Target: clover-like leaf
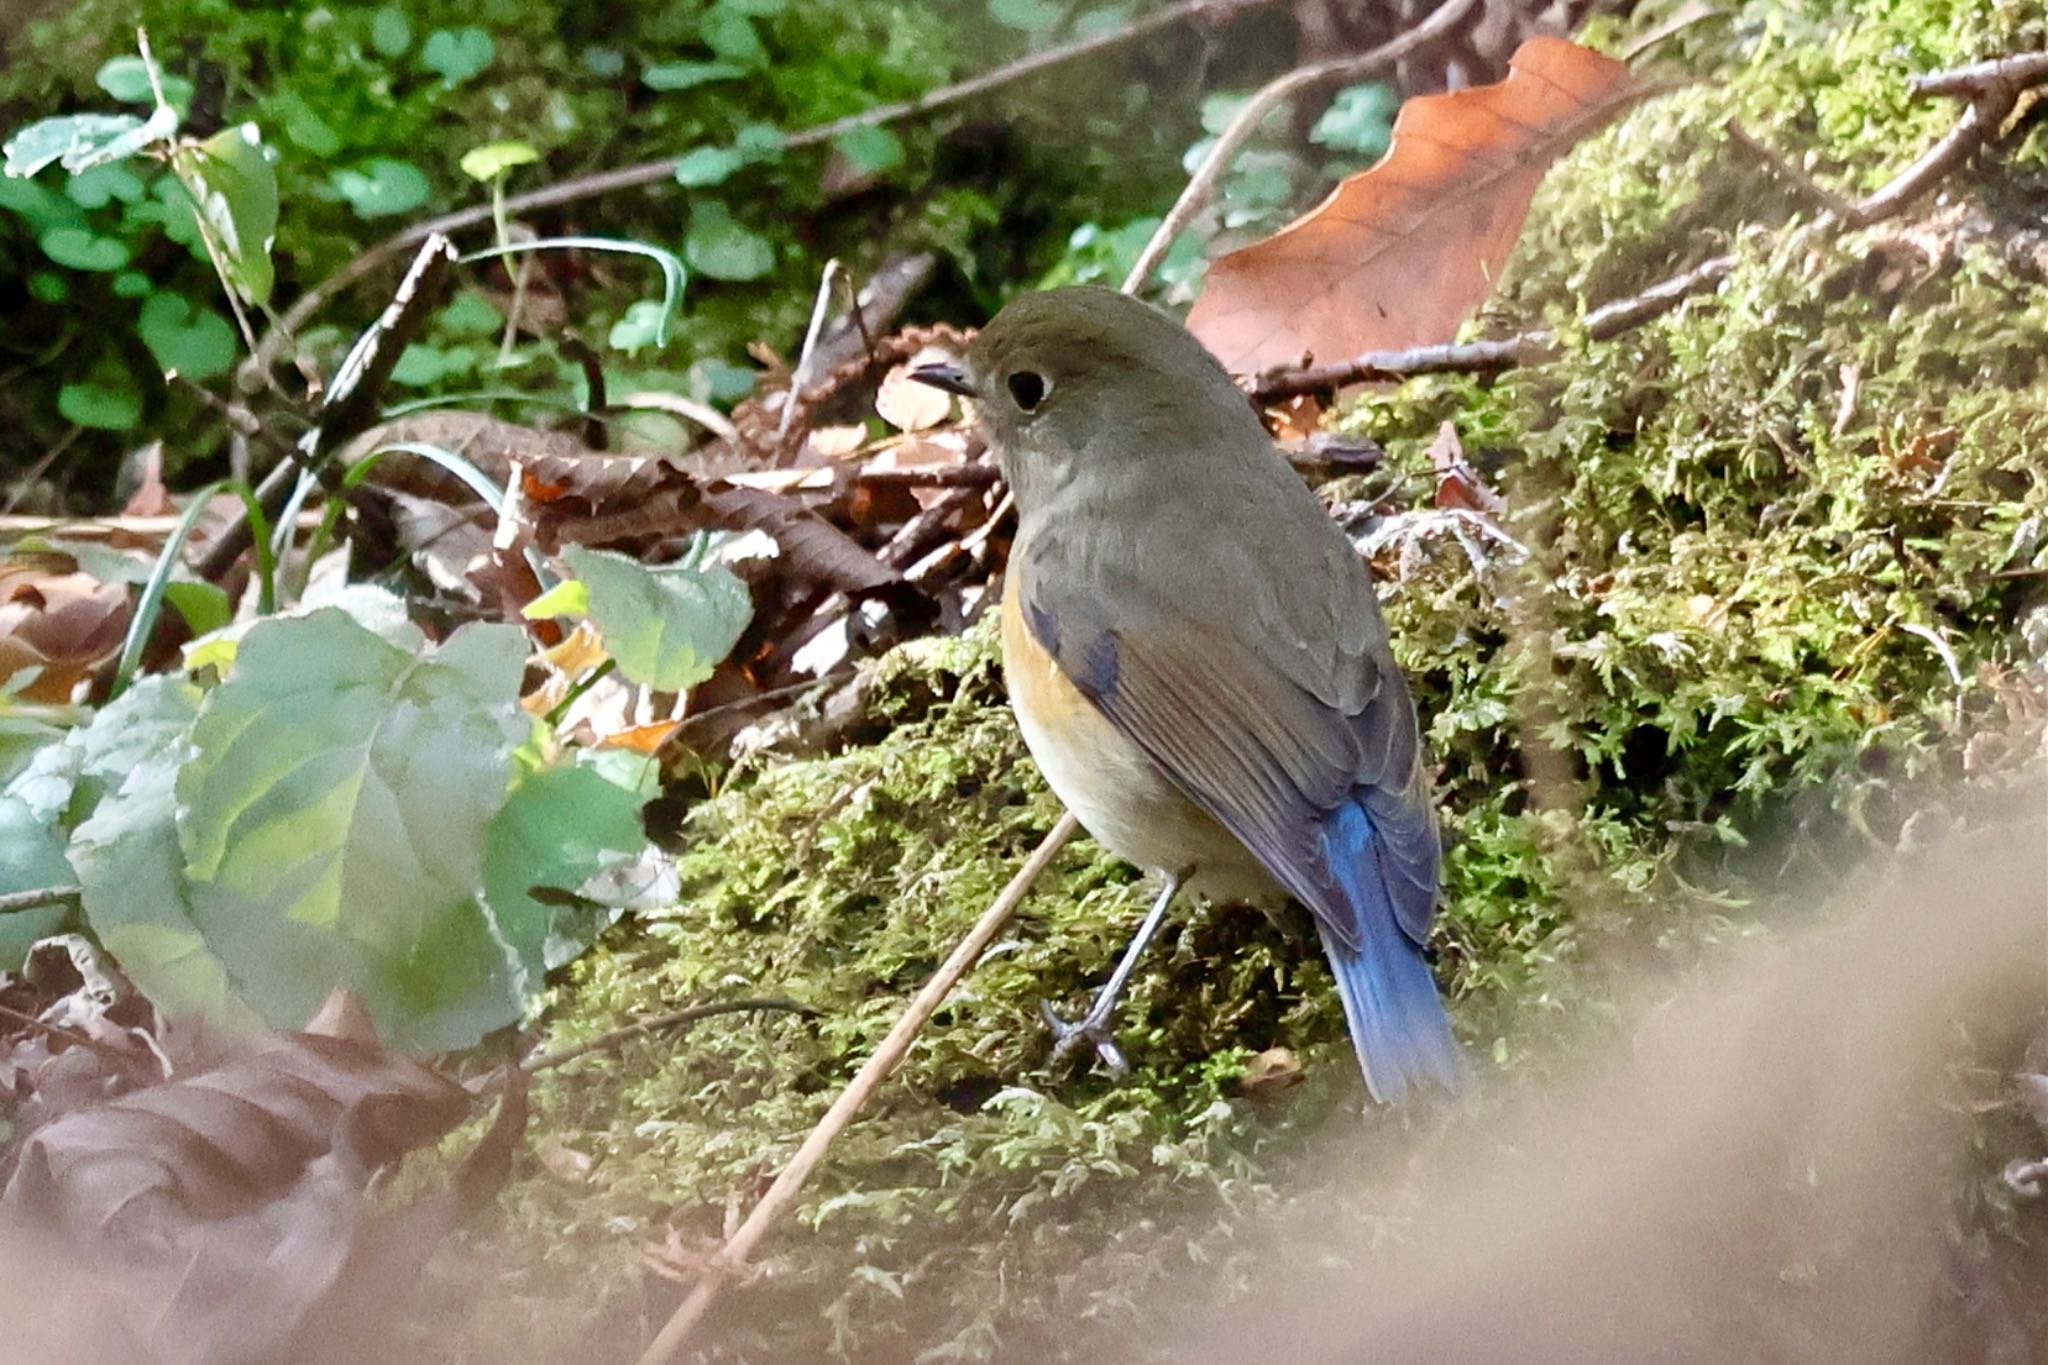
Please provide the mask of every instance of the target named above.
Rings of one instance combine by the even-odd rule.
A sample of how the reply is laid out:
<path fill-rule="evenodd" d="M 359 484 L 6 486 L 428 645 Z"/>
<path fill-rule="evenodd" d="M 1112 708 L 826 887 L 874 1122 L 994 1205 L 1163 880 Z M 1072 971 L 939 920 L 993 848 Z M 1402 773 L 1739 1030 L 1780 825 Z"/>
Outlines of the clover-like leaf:
<path fill-rule="evenodd" d="M 539 160 L 539 154 L 531 145 L 516 141 L 499 141 L 477 147 L 464 154 L 459 164 L 464 173 L 477 181 L 487 183 L 498 178 L 517 166 L 535 163 Z"/>

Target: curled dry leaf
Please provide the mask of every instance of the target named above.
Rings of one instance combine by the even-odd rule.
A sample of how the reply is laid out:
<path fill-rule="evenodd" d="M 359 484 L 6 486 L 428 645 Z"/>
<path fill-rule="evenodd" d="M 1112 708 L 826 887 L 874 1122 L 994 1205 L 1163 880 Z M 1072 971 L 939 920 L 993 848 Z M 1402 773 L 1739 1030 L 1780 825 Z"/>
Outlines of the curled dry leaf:
<path fill-rule="evenodd" d="M 0 1223 L 37 1237 L 122 1283 L 117 1308 L 148 1359 L 171 1365 L 236 1365 L 279 1359 L 331 1359 L 307 1348 L 299 1333 L 369 1268 L 364 1258 L 380 1225 L 361 1197 L 371 1171 L 443 1135 L 472 1111 L 463 1088 L 367 1039 L 308 1033 L 285 1036 L 234 1062 L 66 1114 L 28 1139 L 0 1203 Z M 434 1242 L 410 1235 L 406 1242 L 421 1259 Z"/>
<path fill-rule="evenodd" d="M 41 671 L 22 693 L 29 700 L 60 703 L 70 700 L 74 689 L 119 650 L 130 619 L 129 592 L 124 584 L 103 582 L 75 569 L 74 562 L 63 556 L 50 556 L 39 561 L 13 560 L 0 564 L 0 681 L 31 667 Z"/>
<path fill-rule="evenodd" d="M 1362 352 L 1450 341 L 1459 323 L 1484 301 L 1516 238 L 1546 167 L 1569 148 L 1616 117 L 1646 92 L 1622 63 L 1562 39 L 1537 37 L 1521 45 L 1501 83 L 1408 100 L 1396 118 L 1389 152 L 1375 166 L 1342 182 L 1321 205 L 1270 237 L 1214 261 L 1188 320 L 1191 330 L 1233 371 L 1246 372 L 1304 361 L 1333 362 Z"/>
<path fill-rule="evenodd" d="M 922 431 L 944 422 L 952 415 L 953 398 L 944 392 L 910 378 L 910 368 L 927 360 L 945 358 L 945 353 L 932 349 L 928 356 L 923 351 L 908 362 L 892 367 L 881 381 L 875 400 L 876 411 L 889 424 L 904 432 Z"/>

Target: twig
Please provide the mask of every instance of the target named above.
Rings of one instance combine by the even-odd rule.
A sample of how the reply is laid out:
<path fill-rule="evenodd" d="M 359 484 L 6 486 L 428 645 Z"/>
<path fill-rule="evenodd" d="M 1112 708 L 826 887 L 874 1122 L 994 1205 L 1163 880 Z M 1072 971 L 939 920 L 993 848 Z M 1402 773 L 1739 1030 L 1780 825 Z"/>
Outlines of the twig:
<path fill-rule="evenodd" d="M 272 517 L 283 507 L 296 473 L 303 468 L 322 479 L 332 493 L 340 482 L 328 461 L 333 451 L 370 424 L 376 413 L 376 400 L 405 347 L 423 325 L 439 297 L 457 257 L 451 240 L 435 233 L 427 238 L 383 313 L 354 343 L 327 386 L 315 426 L 296 443 L 295 459 L 275 466 L 257 490 L 260 505 Z M 211 581 L 230 568 L 251 543 L 247 519 L 238 519 L 211 545 L 195 569 L 201 578 Z"/>
<path fill-rule="evenodd" d="M 1246 388 L 1260 404 L 1361 382 L 1402 379 L 1432 373 L 1493 373 L 1550 358 L 1560 341 L 1554 330 L 1537 329 L 1504 338 L 1369 352 L 1331 364 L 1270 368 L 1251 377 Z M 1868 227 L 1902 213 L 1996 133 L 2024 90 L 2015 74 L 1985 89 L 1947 132 L 1904 169 L 1868 196 L 1825 212 L 1800 232 L 1807 234 Z M 1717 286 L 1735 268 L 1736 258 L 1732 254 L 1713 257 L 1634 294 L 1594 309 L 1584 318 L 1584 333 L 1593 341 L 1607 341 L 1668 312 L 1688 298 Z M 2048 81 L 2048 61 L 2015 69 L 2032 81 Z"/>
<path fill-rule="evenodd" d="M 85 427 L 73 423 L 66 433 L 19 475 L 13 478 L 13 486 L 4 503 L 0 505 L 0 515 L 10 514 L 49 468 L 84 433 Z"/>
<path fill-rule="evenodd" d="M 777 431 L 778 463 L 787 463 L 790 453 L 787 440 L 798 405 L 798 396 L 807 389 L 819 339 L 823 330 L 832 296 L 832 287 L 843 268 L 834 257 L 825 263 L 809 322 L 796 364 L 792 369 Z"/>
<path fill-rule="evenodd" d="M 1109 51 L 1197 16 L 1225 17 L 1275 0 L 1183 0 L 1119 28 L 1041 51 L 910 100 L 886 104 L 789 134 L 779 145 L 785 151 L 826 143 L 848 132 L 916 117 L 970 100 L 989 91 L 1065 63 Z M 302 293 L 258 347 L 252 363 L 266 369 L 275 363 L 284 337 L 299 332 L 331 298 L 434 234 L 452 234 L 492 221 L 492 207 L 485 203 L 449 213 L 406 228 L 365 251 L 341 271 Z M 576 202 L 621 190 L 667 183 L 681 160 L 679 155 L 575 177 L 504 199 L 503 209 L 509 216 Z"/>
<path fill-rule="evenodd" d="M 820 1012 L 811 1006 L 785 998 L 746 998 L 704 1004 L 646 1018 L 569 1046 L 530 1054 L 519 1068 L 529 1074 L 556 1068 L 595 1052 L 611 1050 L 637 1037 L 687 1026 L 708 1018 L 726 1014 L 750 1012 L 788 1012 L 815 1018 Z"/>
<path fill-rule="evenodd" d="M 1972 97 L 1996 93 L 2007 93 L 2015 96 L 2023 90 L 2048 79 L 2048 51 L 2010 55 L 1962 67 L 1915 77 L 1910 85 L 1915 95 L 1947 95 Z"/>
<path fill-rule="evenodd" d="M 927 1020 L 1001 930 L 1035 880 L 1074 833 L 1078 822 L 1066 813 L 912 1001 L 874 1053 L 838 1097 L 716 1257 L 713 1272 L 703 1275 L 639 1359 L 639 1365 L 669 1365 L 734 1273 L 741 1269 L 771 1228 L 791 1206 L 835 1139 L 856 1117 L 877 1088 L 899 1064 Z"/>
<path fill-rule="evenodd" d="M 1733 118 L 1724 123 L 1724 131 L 1730 140 L 1757 160 L 1775 177 L 1812 205 L 1844 221 L 1855 212 L 1854 207 L 1845 197 L 1814 180 L 1766 144 L 1752 136 Z"/>
<path fill-rule="evenodd" d="M 111 1062 L 130 1075 L 146 1075 L 155 1080 L 154 1074 L 146 1070 L 136 1058 L 111 1045 L 76 1030 L 51 1023 L 26 1012 L 0 1004 L 0 1017 L 98 1055 Z"/>
<path fill-rule="evenodd" d="M 727 440 L 737 442 L 740 433 L 726 415 L 715 408 L 683 396 L 657 391 L 647 391 L 625 395 L 610 406 L 613 411 L 630 410 L 655 410 L 686 418 Z"/>
<path fill-rule="evenodd" d="M 1393 63 L 1413 49 L 1436 39 L 1466 15 L 1476 0 L 1446 0 L 1424 22 L 1370 52 L 1297 68 L 1262 87 L 1234 116 L 1137 257 L 1120 290 L 1128 295 L 1141 287 L 1172 243 L 1206 204 L 1217 183 L 1240 148 L 1272 110 L 1304 88 L 1335 79 L 1359 79 Z"/>
<path fill-rule="evenodd" d="M 79 885 L 60 885 L 0 894 L 0 916 L 29 911 L 47 906 L 66 904 L 75 906 L 81 903 L 82 889 Z"/>

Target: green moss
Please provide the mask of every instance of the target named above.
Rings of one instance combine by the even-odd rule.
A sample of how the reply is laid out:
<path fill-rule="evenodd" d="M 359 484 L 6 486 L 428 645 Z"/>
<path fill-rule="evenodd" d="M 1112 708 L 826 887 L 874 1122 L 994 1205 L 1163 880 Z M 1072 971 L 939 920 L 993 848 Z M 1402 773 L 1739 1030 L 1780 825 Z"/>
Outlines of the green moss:
<path fill-rule="evenodd" d="M 2041 42 L 2007 6 L 1900 2 L 1807 19 L 1758 3 L 1674 39 L 1684 60 L 1727 79 L 1661 96 L 1575 154 L 1547 184 L 1487 325 L 1553 323 L 1704 256 L 1733 249 L 1740 262 L 1722 288 L 1627 336 L 1488 383 L 1417 380 L 1348 414 L 1393 453 L 1393 507 L 1428 508 L 1435 488 L 1426 446 L 1446 420 L 1508 498 L 1506 530 L 1529 554 L 1494 554 L 1482 572 L 1450 537 L 1418 541 L 1384 597 L 1429 730 L 1451 845 L 1441 951 L 1461 1030 L 1479 1057 L 1539 1072 L 1555 1038 L 1608 1017 L 1613 981 L 1644 966 L 1685 966 L 1718 937 L 1761 930 L 1744 907 L 1756 887 L 1891 845 L 1915 784 L 1957 770 L 1955 739 L 1995 706 L 1992 679 L 2021 660 L 2012 629 L 2048 526 L 2048 298 L 2007 259 L 1997 215 L 1963 235 L 1958 214 L 1930 220 L 1946 247 L 1930 261 L 1877 230 L 1787 251 L 1745 228 L 1809 212 L 1734 160 L 1719 130 L 1730 116 L 1844 190 L 1867 191 L 1934 137 L 1956 111 L 1903 96 L 1906 74 Z M 1241 909 L 1190 912 L 1136 978 L 1124 1035 L 1139 1074 L 1120 1088 L 1089 1072 L 1048 1073 L 1040 997 L 1073 1006 L 1104 975 L 1142 905 L 1132 873 L 1083 844 L 1065 854 L 833 1156 L 771 1247 L 773 1271 L 707 1349 L 732 1359 L 1059 1359 L 1039 1325 L 1057 1319 L 1116 1320 L 1154 1280 L 1195 1257 L 1228 1258 L 1233 1231 L 1276 1199 L 1265 1172 L 1359 1090 L 1314 945 Z M 692 816 L 679 905 L 583 962 L 558 995 L 557 1043 L 692 1000 L 776 992 L 816 1005 L 823 1017 L 725 1019 L 551 1075 L 538 1090 L 542 1130 L 598 1159 L 588 1181 L 525 1180 L 512 1198 L 509 1240 L 543 1261 L 529 1288 L 586 1305 L 670 1226 L 709 1248 L 733 1198 L 748 1204 L 1057 815 L 1004 710 L 987 627 L 884 660 L 877 711 L 896 727 L 878 744 L 742 774 Z M 1278 1043 L 1302 1051 L 1309 1083 L 1274 1101 L 1233 1096 L 1247 1054 Z M 2018 139 L 1973 180 L 1985 203 L 2026 202 L 2044 178 L 2040 154 Z M 1375 1115 L 1396 1151 L 1403 1128 L 1433 1115 Z"/>

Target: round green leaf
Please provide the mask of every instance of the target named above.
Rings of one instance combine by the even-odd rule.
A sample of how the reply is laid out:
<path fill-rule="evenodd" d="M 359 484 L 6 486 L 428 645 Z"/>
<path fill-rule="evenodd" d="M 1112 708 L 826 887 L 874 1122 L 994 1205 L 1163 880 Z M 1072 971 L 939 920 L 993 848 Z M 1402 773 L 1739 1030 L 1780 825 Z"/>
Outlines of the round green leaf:
<path fill-rule="evenodd" d="M 699 21 L 699 37 L 722 61 L 750 68 L 760 68 L 768 65 L 768 54 L 744 9 L 728 0 L 718 0 Z"/>
<path fill-rule="evenodd" d="M 630 305 L 625 315 L 611 327 L 607 340 L 611 348 L 631 353 L 660 342 L 668 311 L 660 301 L 642 300 Z"/>
<path fill-rule="evenodd" d="M 426 203 L 431 194 L 431 185 L 422 171 L 411 163 L 388 158 L 375 158 L 357 168 L 336 170 L 329 182 L 361 218 L 376 218 L 408 213 Z"/>
<path fill-rule="evenodd" d="M 461 84 L 477 75 L 491 63 L 495 54 L 494 42 L 489 34 L 480 28 L 438 29 L 429 35 L 419 54 L 419 63 L 438 74 L 449 85 Z"/>
<path fill-rule="evenodd" d="M 237 353 L 236 333 L 230 323 L 213 310 L 197 307 L 189 300 L 177 294 L 159 293 L 150 296 L 143 306 L 136 331 L 159 364 L 166 371 L 174 370 L 190 379 L 209 379 L 232 369 Z"/>
<path fill-rule="evenodd" d="M 411 47 L 413 35 L 409 19 L 403 10 L 393 5 L 378 10 L 373 17 L 371 28 L 371 43 L 378 53 L 388 58 L 399 57 Z"/>
<path fill-rule="evenodd" d="M 835 139 L 834 145 L 855 171 L 865 174 L 878 174 L 897 168 L 904 163 L 906 155 L 902 142 L 894 133 L 885 128 L 873 126 L 853 129 Z"/>
<path fill-rule="evenodd" d="M 112 98 L 125 103 L 154 104 L 155 96 L 146 65 L 139 56 L 128 55 L 111 58 L 101 66 L 95 76 L 96 83 Z M 187 110 L 194 90 L 193 83 L 185 77 L 159 72 L 167 103 L 182 111 Z"/>
<path fill-rule="evenodd" d="M 56 271 L 35 271 L 28 279 L 28 288 L 31 296 L 42 302 L 52 304 L 62 303 L 68 298 L 69 288 L 68 278 Z"/>
<path fill-rule="evenodd" d="M 132 255 L 126 244 L 117 239 L 99 235 L 87 229 L 74 227 L 57 227 L 40 235 L 38 243 L 45 255 L 59 264 L 79 271 L 100 272 L 119 270 L 128 263 Z"/>
<path fill-rule="evenodd" d="M 60 414 L 77 425 L 97 429 L 123 431 L 134 428 L 141 416 L 141 396 L 131 383 L 122 388 L 105 383 L 74 382 L 63 386 L 59 391 L 57 405 Z"/>
<path fill-rule="evenodd" d="M 684 248 L 685 259 L 694 268 L 710 278 L 729 281 L 746 281 L 760 278 L 774 270 L 775 254 L 772 241 L 736 222 L 724 202 L 707 199 L 692 208 Z"/>
<path fill-rule="evenodd" d="M 679 159 L 674 175 L 677 184 L 687 187 L 704 187 L 722 183 L 746 163 L 746 158 L 736 149 L 724 147 L 701 147 L 688 152 Z"/>

